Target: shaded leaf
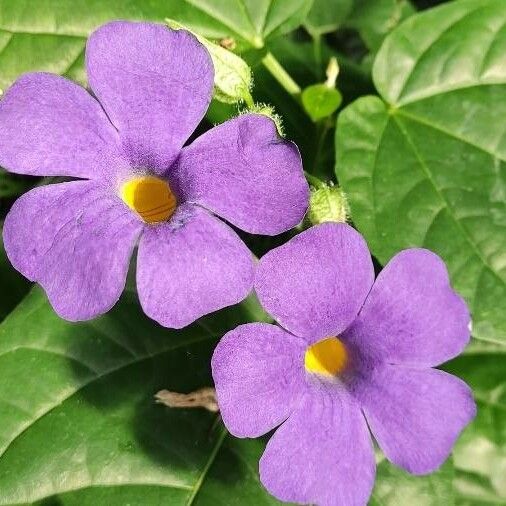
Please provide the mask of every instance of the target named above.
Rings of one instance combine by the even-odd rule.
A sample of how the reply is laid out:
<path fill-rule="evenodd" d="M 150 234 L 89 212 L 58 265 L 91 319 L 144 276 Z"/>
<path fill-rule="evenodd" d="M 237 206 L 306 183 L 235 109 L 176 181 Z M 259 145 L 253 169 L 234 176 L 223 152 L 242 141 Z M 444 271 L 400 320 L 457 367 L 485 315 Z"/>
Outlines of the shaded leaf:
<path fill-rule="evenodd" d="M 168 331 L 149 320 L 143 315 L 133 294 L 127 292 L 114 310 L 97 320 L 76 324 L 66 322 L 56 317 L 40 288 L 35 288 L 0 326 L 0 462 L 0 505 L 26 504 L 57 498 L 59 504 L 106 504 L 110 505 L 139 504 L 186 504 L 199 493 L 206 475 L 220 451 L 224 436 L 214 414 L 198 409 L 171 409 L 155 404 L 153 395 L 162 388 L 183 392 L 188 392 L 211 383 L 209 361 L 214 344 L 224 331 L 245 320 L 262 318 L 262 314 L 252 302 L 216 313 L 181 331 Z M 235 478 L 240 481 L 243 475 L 239 472 Z"/>
<path fill-rule="evenodd" d="M 29 188 L 33 181 L 31 181 L 19 176 L 7 173 L 7 172 L 0 168 L 0 199 L 13 197 L 17 196 L 21 194 Z"/>
<path fill-rule="evenodd" d="M 346 26 L 356 29 L 371 52 L 376 53 L 387 34 L 391 32 L 398 24 L 415 12 L 415 10 L 409 0 L 355 0 L 353 8 L 349 17 L 346 21 Z"/>
<path fill-rule="evenodd" d="M 194 503 L 197 506 L 221 505 L 226 506 L 270 506 L 282 504 L 266 492 L 259 480 L 258 463 L 265 447 L 265 438 L 257 439 L 238 439 L 228 435 L 225 439 L 222 449 L 206 476 L 206 479 Z"/>
<path fill-rule="evenodd" d="M 353 4 L 353 0 L 315 0 L 304 24 L 306 28 L 313 36 L 317 37 L 323 34 L 334 31 L 342 25 L 352 10 Z"/>

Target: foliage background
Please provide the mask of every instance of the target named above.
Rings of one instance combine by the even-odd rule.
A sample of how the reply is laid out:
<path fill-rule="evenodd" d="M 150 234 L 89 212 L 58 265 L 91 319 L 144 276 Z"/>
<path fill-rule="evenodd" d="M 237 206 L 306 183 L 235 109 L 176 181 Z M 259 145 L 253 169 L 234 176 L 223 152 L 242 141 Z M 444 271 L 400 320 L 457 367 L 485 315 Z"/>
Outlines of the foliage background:
<path fill-rule="evenodd" d="M 464 433 L 448 462 L 435 475 L 414 478 L 385 461 L 378 451 L 378 477 L 371 505 L 506 505 L 506 107 L 506 2 L 502 0 L 414 0 L 31 0 L 0 0 L 0 89 L 6 89 L 23 71 L 42 70 L 59 73 L 86 85 L 83 66 L 85 38 L 97 26 L 114 18 L 163 21 L 167 16 L 214 40 L 233 36 L 238 53 L 253 67 L 255 100 L 272 104 L 283 118 L 287 137 L 299 143 L 306 171 L 324 181 L 338 180 L 348 194 L 354 225 L 366 236 L 379 268 L 400 248 L 423 245 L 439 253 L 447 262 L 454 285 L 468 301 L 473 313 L 473 341 L 463 355 L 443 367 L 465 379 L 473 388 L 479 409 L 477 419 Z M 153 394 L 163 388 L 185 392 L 210 384 L 209 357 L 220 336 L 239 322 L 265 318 L 253 299 L 210 316 L 179 332 L 163 329 L 143 316 L 131 283 L 115 310 L 97 320 L 73 325 L 56 318 L 40 288 L 32 287 L 13 270 L 0 249 L 0 505 L 224 505 L 256 505 L 278 504 L 260 486 L 256 466 L 266 440 L 240 440 L 229 437 L 216 415 L 197 410 L 173 410 L 154 404 Z M 295 93 L 289 94 L 263 62 L 268 53 L 273 54 L 301 88 L 324 81 L 328 58 L 336 55 L 341 67 L 337 85 L 345 100 L 337 114 L 313 123 Z M 28 189 L 54 180 L 10 175 L 0 170 L 0 220 L 16 197 Z M 237 107 L 214 102 L 200 131 L 237 113 Z M 257 255 L 288 239 L 290 233 L 274 239 L 242 235 Z"/>

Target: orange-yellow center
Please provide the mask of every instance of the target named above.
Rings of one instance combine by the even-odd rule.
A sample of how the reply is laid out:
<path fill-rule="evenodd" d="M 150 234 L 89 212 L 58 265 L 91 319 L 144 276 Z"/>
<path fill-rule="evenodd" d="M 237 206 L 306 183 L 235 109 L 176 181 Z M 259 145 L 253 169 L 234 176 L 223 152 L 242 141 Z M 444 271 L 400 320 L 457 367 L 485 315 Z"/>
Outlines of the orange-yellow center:
<path fill-rule="evenodd" d="M 123 184 L 120 191 L 121 197 L 126 204 L 140 215 L 145 222 L 150 223 L 154 223 L 167 220 L 175 211 L 177 203 L 175 195 L 171 191 L 169 184 L 165 181 L 152 176 L 143 176 L 129 180 Z"/>
<path fill-rule="evenodd" d="M 305 369 L 309 372 L 314 373 L 336 376 L 344 370 L 348 361 L 348 355 L 344 344 L 336 337 L 328 337 L 310 346 L 306 350 L 304 360 Z"/>

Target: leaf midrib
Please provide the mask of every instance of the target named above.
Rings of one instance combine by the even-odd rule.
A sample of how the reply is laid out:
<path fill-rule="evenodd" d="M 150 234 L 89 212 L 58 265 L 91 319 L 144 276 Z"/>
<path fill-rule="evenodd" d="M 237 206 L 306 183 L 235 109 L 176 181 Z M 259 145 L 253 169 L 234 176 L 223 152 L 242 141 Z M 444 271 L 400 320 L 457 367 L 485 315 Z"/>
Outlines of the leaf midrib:
<path fill-rule="evenodd" d="M 498 159 L 506 163 L 506 156 L 490 151 L 485 147 L 478 144 L 464 137 L 458 135 L 446 129 L 442 126 L 436 124 L 420 116 L 407 111 L 404 109 L 394 109 L 393 115 L 403 116 L 405 118 L 414 122 L 416 122 L 433 129 L 470 146 L 485 153 L 490 156 Z"/>
<path fill-rule="evenodd" d="M 23 426 L 21 430 L 14 436 L 0 453 L 0 460 L 16 440 L 20 437 L 29 429 L 52 411 L 71 398 L 83 389 L 96 382 L 108 376 L 116 373 L 131 366 L 139 364 L 143 362 L 154 358 L 160 355 L 176 350 L 178 348 L 203 342 L 209 339 L 219 337 L 216 335 L 203 334 L 204 335 L 178 343 L 174 346 L 170 346 L 159 350 L 155 353 L 137 356 L 132 360 L 125 362 L 118 366 L 106 370 L 101 373 L 96 373 L 96 375 L 88 380 L 81 383 L 69 394 L 57 400 L 47 409 L 38 416 L 32 419 L 28 425 Z"/>
<path fill-rule="evenodd" d="M 34 419 L 18 433 L 8 444 L 0 454 L 0 459 L 5 454 L 15 441 L 21 437 L 24 433 L 52 411 L 71 398 L 84 388 L 110 375 L 127 368 L 188 345 L 197 344 L 217 336 L 207 334 L 196 338 L 179 343 L 175 346 L 171 346 L 158 351 L 156 353 L 144 355 L 101 373 L 81 384 L 70 394 L 54 403 L 50 408 Z M 164 483 L 147 482 L 143 483 L 121 483 L 87 484 L 80 487 L 76 487 L 57 491 L 51 494 L 30 499 L 33 501 L 37 501 L 49 498 L 59 494 L 67 493 L 96 486 L 112 487 L 117 486 L 128 486 L 132 485 L 155 486 L 191 491 L 186 504 L 190 506 L 200 490 L 204 482 L 208 472 L 215 460 L 219 452 L 228 433 L 224 427 L 218 437 L 200 476 L 194 484 L 188 485 L 173 483 L 170 484 Z M 15 503 L 3 503 L 0 501 L 1 506 L 9 506 Z"/>
<path fill-rule="evenodd" d="M 204 8 L 203 6 L 195 4 L 193 0 L 183 0 L 194 8 L 216 20 L 233 33 L 237 34 L 246 41 L 252 45 L 254 45 L 254 41 L 251 39 L 250 34 L 246 34 L 239 30 L 235 27 L 229 24 L 228 21 L 221 16 L 215 10 L 211 8 Z M 250 19 L 246 15 L 246 18 L 252 27 L 254 33 L 255 31 Z"/>
<path fill-rule="evenodd" d="M 435 182 L 431 172 L 419 152 L 411 137 L 395 114 L 390 116 L 393 120 L 402 134 L 405 138 L 407 143 L 415 156 L 427 179 L 428 179 L 445 208 L 447 209 L 448 213 L 466 241 L 470 245 L 471 249 L 475 253 L 476 257 L 480 260 L 484 267 L 490 271 L 494 277 L 498 279 L 502 284 L 506 286 L 506 280 L 503 279 L 488 262 L 476 245 L 469 234 L 467 230 L 456 217 L 452 208 L 447 200 Z"/>

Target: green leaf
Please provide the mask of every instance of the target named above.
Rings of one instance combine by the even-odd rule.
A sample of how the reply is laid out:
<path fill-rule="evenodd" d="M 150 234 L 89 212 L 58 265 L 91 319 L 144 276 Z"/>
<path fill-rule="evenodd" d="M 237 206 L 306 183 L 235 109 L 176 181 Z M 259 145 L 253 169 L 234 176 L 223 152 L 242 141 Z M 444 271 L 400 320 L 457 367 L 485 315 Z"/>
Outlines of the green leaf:
<path fill-rule="evenodd" d="M 125 19 L 163 21 L 167 13 L 162 3 L 137 0 L 114 0 L 106 2 L 99 0 L 22 0 L 14 2 L 7 0 L 0 0 L 0 89 L 5 89 L 22 73 L 36 70 L 68 75 L 84 84 L 85 76 L 83 69 L 84 59 L 84 49 L 87 36 L 98 26 L 112 19 Z"/>
<path fill-rule="evenodd" d="M 375 486 L 368 506 L 394 506 L 405 505 L 428 506 L 452 506 L 455 502 L 453 486 L 454 468 L 451 458 L 439 470 L 426 476 L 414 476 L 396 467 L 383 458 L 378 464 Z"/>
<path fill-rule="evenodd" d="M 110 313 L 94 321 L 76 324 L 66 322 L 56 317 L 40 288 L 35 288 L 0 326 L 0 491 L 0 505 L 30 504 L 50 498 L 63 505 L 190 504 L 206 485 L 207 475 L 223 480 L 223 495 L 240 486 L 245 473 L 245 484 L 258 498 L 266 495 L 257 483 L 254 488 L 248 468 L 237 469 L 234 478 L 216 476 L 215 461 L 220 458 L 225 434 L 215 415 L 203 410 L 170 409 L 154 403 L 153 395 L 162 388 L 186 393 L 211 383 L 209 366 L 210 356 L 218 337 L 241 321 L 263 318 L 263 314 L 251 300 L 205 318 L 182 331 L 170 331 L 155 324 L 143 315 L 133 294 L 128 292 Z M 247 451 L 240 457 L 249 462 Z M 255 469 L 256 461 L 248 464 Z"/>
<path fill-rule="evenodd" d="M 506 138 L 504 124 L 506 113 L 506 13 L 503 0 L 462 0 L 411 17 L 387 38 L 374 63 L 373 79 L 382 98 L 363 97 L 342 112 L 339 118 L 336 138 L 336 171 L 340 182 L 349 197 L 353 220 L 367 239 L 373 252 L 383 264 L 397 252 L 406 247 L 424 246 L 438 253 L 446 262 L 455 288 L 464 296 L 471 308 L 474 337 L 493 342 L 506 342 L 506 167 Z"/>
<path fill-rule="evenodd" d="M 304 25 L 308 31 L 313 37 L 317 37 L 335 30 L 342 25 L 352 9 L 353 5 L 353 0 L 315 0 L 308 15 Z"/>
<path fill-rule="evenodd" d="M 304 108 L 313 121 L 315 122 L 325 118 L 333 114 L 339 107 L 342 101 L 342 95 L 337 89 L 329 87 L 325 84 L 315 84 L 310 86 L 309 86 L 303 90 L 301 97 Z"/>
<path fill-rule="evenodd" d="M 210 469 L 195 501 L 195 506 L 214 506 L 218 505 L 229 506 L 270 506 L 282 504 L 267 493 L 259 481 L 258 464 L 265 447 L 265 438 L 249 440 L 245 439 L 238 439 L 228 435 L 220 452 L 217 456 L 214 464 Z"/>
<path fill-rule="evenodd" d="M 300 149 L 306 170 L 323 180 L 330 180 L 334 178 L 334 161 L 333 138 L 333 122 L 323 125 L 313 123 L 300 105 L 281 87 L 261 64 L 254 66 L 254 95 L 256 100 L 274 105 L 276 112 L 282 117 L 286 138 L 295 141 Z M 364 93 L 371 92 L 373 88 L 368 75 L 364 74 L 362 69 L 334 51 L 324 43 L 319 46 L 312 42 L 300 42 L 293 36 L 287 36 L 275 40 L 269 43 L 269 49 L 299 85 L 305 87 L 325 79 L 325 70 L 331 57 L 337 57 L 340 69 L 339 78 L 339 88 L 343 95 L 345 101 L 349 101 Z"/>
<path fill-rule="evenodd" d="M 116 19 L 145 20 L 163 23 L 167 16 L 207 37 L 217 39 L 233 36 L 244 47 L 261 47 L 267 39 L 283 34 L 300 25 L 311 5 L 312 0 L 186 0 L 164 2 L 148 2 L 143 0 L 21 0 L 14 2 L 10 0 L 0 0 L 0 90 L 5 90 L 20 74 L 30 71 L 44 71 L 65 75 L 84 84 L 86 80 L 84 69 L 84 49 L 87 36 L 98 26 L 108 21 Z"/>
<path fill-rule="evenodd" d="M 456 469 L 454 483 L 459 505 L 465 506 L 492 505 L 506 504 L 506 426 L 506 349 L 501 350 L 481 351 L 466 354 L 445 365 L 446 370 L 461 377 L 471 386 L 478 408 L 477 417 L 463 433 L 454 449 L 454 461 Z"/>
<path fill-rule="evenodd" d="M 346 26 L 357 30 L 368 48 L 374 53 L 378 50 L 386 35 L 392 31 L 399 23 L 415 12 L 415 10 L 409 0 L 355 0 L 355 4 L 350 16 L 346 21 Z"/>
<path fill-rule="evenodd" d="M 167 2 L 166 8 L 168 17 L 175 19 L 204 36 L 211 38 L 234 37 L 243 47 L 251 47 L 260 48 L 264 46 L 267 39 L 281 35 L 298 27 L 305 18 L 314 0 L 185 0 L 180 2 Z"/>

